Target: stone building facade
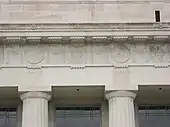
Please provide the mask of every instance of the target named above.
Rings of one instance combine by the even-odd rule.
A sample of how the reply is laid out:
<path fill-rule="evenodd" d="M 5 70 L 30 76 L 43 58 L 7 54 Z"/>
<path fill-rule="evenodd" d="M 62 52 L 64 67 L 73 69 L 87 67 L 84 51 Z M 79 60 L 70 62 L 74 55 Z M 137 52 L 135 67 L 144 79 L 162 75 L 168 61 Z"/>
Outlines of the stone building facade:
<path fill-rule="evenodd" d="M 170 12 L 170 0 L 74 0 L 0 0 L 0 127 L 93 127 L 169 127 L 170 109 L 170 48 Z"/>

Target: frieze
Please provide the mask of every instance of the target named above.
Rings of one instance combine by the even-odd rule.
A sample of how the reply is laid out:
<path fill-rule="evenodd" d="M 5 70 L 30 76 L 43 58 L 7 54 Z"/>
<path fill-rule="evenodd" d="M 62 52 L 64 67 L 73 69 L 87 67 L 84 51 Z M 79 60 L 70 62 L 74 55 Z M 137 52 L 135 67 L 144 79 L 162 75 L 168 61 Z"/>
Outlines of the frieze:
<path fill-rule="evenodd" d="M 3 66 L 23 65 L 23 66 L 27 65 L 32 67 L 33 66 L 39 67 L 45 65 L 54 66 L 72 66 L 72 68 L 83 68 L 87 65 L 102 65 L 106 66 L 115 65 L 116 67 L 123 66 L 130 66 L 134 64 L 139 65 L 151 64 L 156 67 L 162 67 L 170 65 L 170 44 L 168 43 L 123 43 L 119 42 L 115 43 L 112 42 L 108 43 L 79 43 L 57 44 L 27 44 L 0 45 L 0 65 Z"/>

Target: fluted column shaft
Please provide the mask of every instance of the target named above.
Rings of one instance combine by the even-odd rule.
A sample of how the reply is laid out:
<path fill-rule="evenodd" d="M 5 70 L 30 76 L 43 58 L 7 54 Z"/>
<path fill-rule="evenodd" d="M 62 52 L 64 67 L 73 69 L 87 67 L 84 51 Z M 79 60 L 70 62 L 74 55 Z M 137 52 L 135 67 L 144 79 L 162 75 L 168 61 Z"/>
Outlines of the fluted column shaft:
<path fill-rule="evenodd" d="M 135 121 L 134 104 L 134 99 L 136 96 L 136 94 L 132 92 L 128 91 L 113 91 L 115 92 L 110 92 L 106 94 L 106 98 L 108 99 L 109 103 L 109 127 L 135 127 Z"/>
<path fill-rule="evenodd" d="M 22 94 L 20 97 L 23 102 L 23 106 L 22 119 L 22 127 L 48 127 L 48 100 L 49 100 L 51 96 L 49 94 L 41 92 L 29 92 Z"/>

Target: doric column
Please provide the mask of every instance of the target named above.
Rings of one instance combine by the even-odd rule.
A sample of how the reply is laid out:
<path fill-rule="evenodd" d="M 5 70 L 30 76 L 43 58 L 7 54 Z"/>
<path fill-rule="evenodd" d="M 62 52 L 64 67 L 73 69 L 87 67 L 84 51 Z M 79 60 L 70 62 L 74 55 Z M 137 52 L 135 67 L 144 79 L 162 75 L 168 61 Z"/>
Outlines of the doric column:
<path fill-rule="evenodd" d="M 106 93 L 106 98 L 108 99 L 109 103 L 109 127 L 135 127 L 135 121 L 134 104 L 134 99 L 136 96 L 137 95 L 133 92 L 127 91 L 116 91 L 112 92 Z"/>
<path fill-rule="evenodd" d="M 48 94 L 43 92 L 28 92 L 21 94 L 20 97 L 23 102 L 23 106 L 22 119 L 22 127 L 48 127 L 48 100 L 52 97 Z"/>

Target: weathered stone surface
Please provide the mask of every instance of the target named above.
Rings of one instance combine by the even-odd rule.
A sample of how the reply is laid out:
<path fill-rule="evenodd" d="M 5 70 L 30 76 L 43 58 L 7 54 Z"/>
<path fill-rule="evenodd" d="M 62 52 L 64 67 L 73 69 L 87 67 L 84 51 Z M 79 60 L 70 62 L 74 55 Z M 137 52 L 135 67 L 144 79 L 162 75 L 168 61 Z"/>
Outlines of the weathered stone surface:
<path fill-rule="evenodd" d="M 135 43 L 118 43 L 112 42 L 114 43 L 104 44 L 91 43 L 85 44 L 78 43 L 74 44 L 44 44 L 38 45 L 40 44 L 28 45 L 15 44 L 11 45 L 1 45 L 0 52 L 1 52 L 0 56 L 1 66 L 4 65 L 39 65 L 66 65 L 66 66 L 70 64 L 74 65 L 77 64 L 84 64 L 82 65 L 90 64 L 94 64 L 107 65 L 111 64 L 115 65 L 120 64 L 118 65 L 125 64 L 127 65 L 136 64 L 142 65 L 147 64 L 170 64 L 170 58 L 169 47 L 170 47 L 169 43 L 151 43 L 147 44 Z"/>
<path fill-rule="evenodd" d="M 159 2 L 149 0 L 147 1 L 139 1 L 141 0 L 133 1 L 107 1 L 92 1 L 94 0 L 88 1 L 70 1 L 72 0 L 65 1 L 53 0 L 46 2 L 48 1 L 43 0 L 39 1 L 29 0 L 20 1 L 22 0 L 11 0 L 9 1 L 5 0 L 1 0 L 0 15 L 1 19 L 0 22 L 3 23 L 17 23 L 15 22 L 22 23 L 40 23 L 38 22 L 48 23 L 52 22 L 59 23 L 101 23 L 115 23 L 130 22 L 128 23 L 137 22 L 139 23 L 144 22 L 155 22 L 154 13 L 155 10 L 160 10 L 161 14 L 161 20 L 162 22 L 166 22 L 170 20 L 170 15 L 168 10 L 170 6 L 170 5 L 169 1 L 157 1 Z"/>

